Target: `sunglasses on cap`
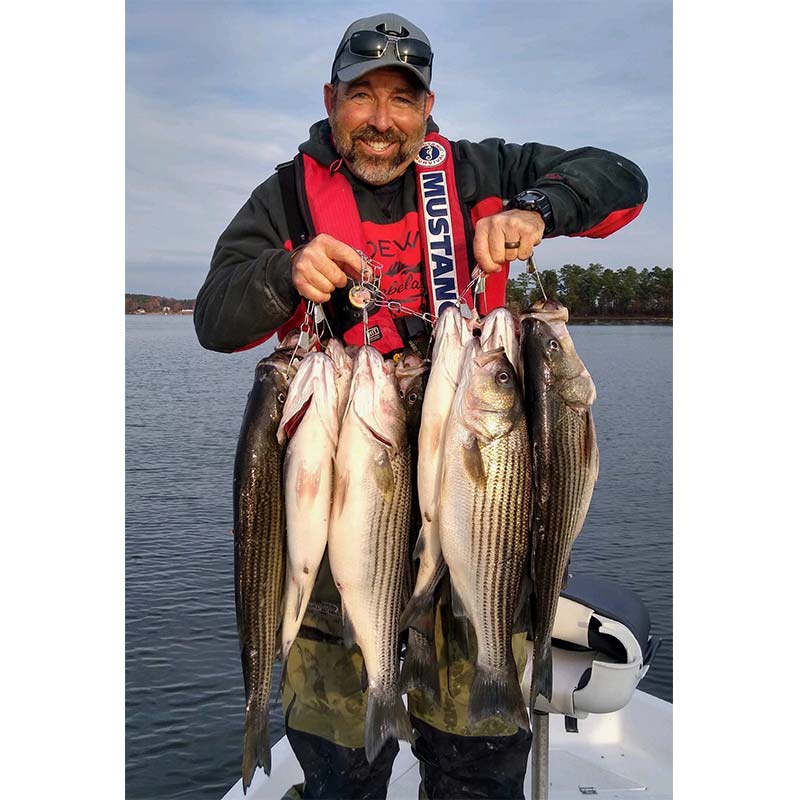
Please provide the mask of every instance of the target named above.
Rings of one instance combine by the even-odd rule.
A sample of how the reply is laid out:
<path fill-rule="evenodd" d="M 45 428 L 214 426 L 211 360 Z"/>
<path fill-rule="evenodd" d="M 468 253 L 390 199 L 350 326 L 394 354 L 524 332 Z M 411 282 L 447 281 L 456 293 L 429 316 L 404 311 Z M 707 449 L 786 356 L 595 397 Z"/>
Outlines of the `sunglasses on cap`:
<path fill-rule="evenodd" d="M 394 42 L 397 60 L 416 66 L 431 66 L 433 54 L 429 45 L 419 39 L 409 38 L 400 38 L 375 31 L 358 31 L 352 34 L 348 42 L 348 46 L 350 53 L 362 58 L 381 58 L 385 53 L 390 41 Z"/>

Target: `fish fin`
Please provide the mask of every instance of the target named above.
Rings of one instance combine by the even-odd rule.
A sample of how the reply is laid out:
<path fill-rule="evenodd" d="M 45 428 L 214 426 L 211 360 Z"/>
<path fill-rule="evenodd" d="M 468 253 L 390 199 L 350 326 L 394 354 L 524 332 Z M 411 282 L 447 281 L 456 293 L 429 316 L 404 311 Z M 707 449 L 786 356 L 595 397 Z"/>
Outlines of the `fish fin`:
<path fill-rule="evenodd" d="M 440 704 L 439 676 L 436 658 L 435 643 L 432 638 L 419 634 L 415 636 L 410 632 L 399 682 L 399 694 L 405 694 L 413 690 L 420 690 L 424 693 L 436 704 Z"/>
<path fill-rule="evenodd" d="M 585 428 L 584 447 L 584 451 L 587 462 L 590 466 L 590 469 L 596 478 L 599 467 L 599 453 L 597 443 L 596 431 L 591 407 L 586 408 L 587 423 Z"/>
<path fill-rule="evenodd" d="M 468 617 L 465 606 L 456 589 L 451 583 L 451 606 L 452 612 L 455 617 L 467 619 Z"/>
<path fill-rule="evenodd" d="M 349 485 L 349 470 L 343 473 L 334 471 L 335 477 L 334 488 L 330 519 L 338 518 L 341 514 L 346 501 Z"/>
<path fill-rule="evenodd" d="M 251 783 L 257 767 L 262 766 L 268 776 L 271 771 L 271 755 L 269 729 L 269 716 L 267 711 L 251 707 L 246 713 L 242 769 L 243 787 L 245 791 Z"/>
<path fill-rule="evenodd" d="M 530 632 L 530 616 L 527 612 L 529 606 L 529 602 L 533 587 L 531 579 L 527 574 L 523 573 L 520 581 L 520 585 L 517 602 L 512 619 L 513 619 L 512 633 Z"/>
<path fill-rule="evenodd" d="M 468 707 L 468 725 L 474 726 L 483 719 L 496 716 L 506 719 L 513 719 L 523 730 L 528 728 L 528 716 L 512 656 L 510 656 L 510 665 L 506 671 L 491 670 L 478 664 L 471 689 Z"/>
<path fill-rule="evenodd" d="M 477 440 L 474 436 L 470 438 L 468 443 L 462 446 L 461 452 L 464 465 L 467 474 L 475 485 L 484 485 L 486 482 L 486 476 L 481 451 Z"/>
<path fill-rule="evenodd" d="M 354 647 L 356 643 L 355 631 L 352 623 L 347 613 L 343 601 L 341 605 L 343 628 L 343 640 L 346 648 L 350 648 Z"/>
<path fill-rule="evenodd" d="M 434 598 L 436 589 L 447 569 L 442 557 L 432 578 L 423 591 L 416 595 L 412 595 L 399 618 L 399 631 L 412 627 L 429 638 L 433 638 L 434 614 Z"/>
<path fill-rule="evenodd" d="M 385 449 L 381 448 L 380 453 L 375 462 L 375 467 L 374 476 L 377 487 L 384 496 L 389 497 L 393 496 L 395 485 L 395 480 L 388 453 Z"/>
<path fill-rule="evenodd" d="M 561 584 L 561 592 L 566 588 L 570 576 L 569 569 L 571 562 L 571 553 L 568 559 L 566 566 L 565 566 Z"/>
<path fill-rule="evenodd" d="M 420 530 L 414 549 L 412 556 L 412 560 L 419 560 L 425 547 L 425 543 L 424 526 Z"/>
<path fill-rule="evenodd" d="M 541 642 L 537 639 L 534 645 L 534 657 L 530 704 L 532 710 L 540 694 L 549 702 L 552 700 L 552 684 L 553 674 L 551 641 Z"/>
<path fill-rule="evenodd" d="M 393 738 L 403 739 L 413 743 L 413 733 L 409 717 L 399 694 L 374 689 L 369 692 L 367 705 L 365 731 L 365 745 L 367 762 L 372 763 L 378 755 L 386 742 Z"/>
<path fill-rule="evenodd" d="M 305 583 L 301 581 L 298 586 L 297 591 L 295 622 L 297 622 L 300 618 L 301 608 L 303 607 L 303 603 L 305 592 Z"/>
<path fill-rule="evenodd" d="M 313 399 L 313 392 L 303 404 L 299 410 L 291 417 L 285 420 L 281 420 L 277 433 L 277 439 L 280 445 L 289 440 L 294 436 L 308 409 Z"/>

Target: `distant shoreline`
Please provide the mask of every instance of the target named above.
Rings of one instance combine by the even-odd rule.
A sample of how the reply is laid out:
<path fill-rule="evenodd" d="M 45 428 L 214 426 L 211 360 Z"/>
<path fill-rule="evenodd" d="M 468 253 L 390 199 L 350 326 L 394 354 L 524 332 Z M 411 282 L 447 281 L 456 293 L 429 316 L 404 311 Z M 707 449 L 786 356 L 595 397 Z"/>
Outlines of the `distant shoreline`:
<path fill-rule="evenodd" d="M 655 317 L 637 316 L 633 317 L 617 316 L 600 316 L 596 317 L 576 316 L 570 316 L 569 324 L 655 324 L 672 325 L 673 321 L 672 317 Z M 125 316 L 169 316 L 184 317 L 193 316 L 193 311 L 186 310 L 182 312 L 166 312 L 161 311 L 145 312 L 126 312 Z"/>

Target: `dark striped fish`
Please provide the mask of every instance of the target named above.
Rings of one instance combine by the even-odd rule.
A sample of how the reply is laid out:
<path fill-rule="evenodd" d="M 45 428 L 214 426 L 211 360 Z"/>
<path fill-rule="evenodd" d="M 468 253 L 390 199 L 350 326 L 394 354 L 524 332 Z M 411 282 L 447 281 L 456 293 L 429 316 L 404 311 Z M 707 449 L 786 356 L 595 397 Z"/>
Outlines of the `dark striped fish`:
<path fill-rule="evenodd" d="M 485 352 L 475 338 L 465 348 L 460 380 L 446 429 L 440 491 L 439 533 L 444 557 L 450 572 L 453 613 L 468 618 L 476 632 L 478 652 L 468 711 L 470 725 L 494 715 L 514 720 L 524 729 L 529 724 L 512 651 L 512 630 L 528 561 L 530 485 L 530 454 L 521 385 L 502 347 Z"/>
<path fill-rule="evenodd" d="M 410 722 L 399 693 L 399 619 L 407 577 L 411 486 L 409 446 L 406 429 L 406 415 L 401 403 L 393 365 L 385 364 L 379 352 L 370 346 L 359 349 L 353 372 L 349 401 L 340 430 L 334 469 L 334 491 L 328 542 L 328 553 L 332 575 L 341 596 L 345 644 L 358 644 L 364 660 L 368 684 L 365 742 L 367 760 L 373 761 L 386 741 L 392 738 L 412 739 Z"/>
<path fill-rule="evenodd" d="M 420 430 L 423 402 L 430 365 L 416 354 L 407 352 L 403 356 L 395 369 L 401 400 L 406 411 L 407 429 L 411 458 L 411 488 L 412 492 L 409 545 L 411 549 L 415 546 L 422 522 L 416 479 L 419 453 L 418 440 Z M 400 693 L 404 694 L 414 689 L 420 689 L 435 699 L 438 695 L 438 672 L 436 662 L 435 646 L 432 634 L 433 622 L 433 607 L 429 611 L 430 621 L 425 628 L 432 632 L 428 635 L 412 627 L 408 628 L 408 637 L 400 680 Z M 408 571 L 406 599 L 412 595 L 416 578 L 416 561 L 412 560 Z"/>
<path fill-rule="evenodd" d="M 552 666 L 551 637 L 559 595 L 562 589 L 573 543 L 580 532 L 587 513 L 598 473 L 599 460 L 591 408 L 596 396 L 595 386 L 589 373 L 577 353 L 566 326 L 568 310 L 554 301 L 540 301 L 522 314 L 522 346 L 526 396 L 531 434 L 533 480 L 532 537 L 532 573 L 535 596 L 533 607 L 534 661 L 530 706 L 532 712 L 539 695 L 552 700 Z"/>
<path fill-rule="evenodd" d="M 276 436 L 289 386 L 286 374 L 292 349 L 277 351 L 257 364 L 254 382 L 248 397 L 237 446 L 234 469 L 234 558 L 236 611 L 246 698 L 242 772 L 244 790 L 250 785 L 257 766 L 263 766 L 268 775 L 271 769 L 268 707 L 273 664 L 279 647 L 277 636 L 284 583 L 285 559 L 285 519 L 282 483 L 282 463 L 284 446 L 279 445 Z"/>

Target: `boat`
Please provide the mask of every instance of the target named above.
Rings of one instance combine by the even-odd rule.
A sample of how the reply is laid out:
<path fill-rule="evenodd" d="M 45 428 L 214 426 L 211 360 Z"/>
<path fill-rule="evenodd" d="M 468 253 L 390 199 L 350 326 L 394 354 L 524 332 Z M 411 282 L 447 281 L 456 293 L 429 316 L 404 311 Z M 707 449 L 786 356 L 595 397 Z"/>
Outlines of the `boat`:
<path fill-rule="evenodd" d="M 649 614 L 638 596 L 623 587 L 597 578 L 571 576 L 560 597 L 553 635 L 553 695 L 549 703 L 540 697 L 536 706 L 547 727 L 547 768 L 548 800 L 572 800 L 594 795 L 609 798 L 643 798 L 665 800 L 672 797 L 672 704 L 636 688 L 655 658 L 661 639 L 650 635 Z M 272 776 L 258 769 L 246 794 L 246 800 L 280 800 L 291 786 L 303 782 L 303 773 L 285 736 L 272 747 Z M 388 788 L 387 800 L 416 800 L 419 792 L 419 766 L 408 742 L 401 741 Z M 531 800 L 535 772 L 530 758 L 524 787 L 526 800 Z M 221 800 L 245 800 L 241 778 Z M 527 697 L 532 669 L 531 651 L 522 681 L 523 691 Z"/>

